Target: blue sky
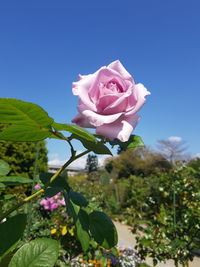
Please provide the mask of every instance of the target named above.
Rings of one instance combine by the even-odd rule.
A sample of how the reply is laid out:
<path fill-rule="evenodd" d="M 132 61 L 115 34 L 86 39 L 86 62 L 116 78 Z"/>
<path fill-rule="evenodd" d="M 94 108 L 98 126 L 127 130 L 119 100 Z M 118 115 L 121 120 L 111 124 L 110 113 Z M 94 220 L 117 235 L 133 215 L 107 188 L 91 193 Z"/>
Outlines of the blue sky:
<path fill-rule="evenodd" d="M 8 0 L 0 2 L 0 96 L 15 98 L 39 104 L 58 122 L 69 123 L 76 114 L 77 98 L 71 94 L 71 83 L 77 80 L 78 73 L 87 74 L 95 72 L 98 68 L 118 59 L 133 76 L 136 82 L 142 82 L 151 93 L 145 105 L 140 112 L 142 118 L 134 133 L 141 136 L 147 145 L 155 147 L 157 139 L 166 139 L 171 136 L 178 136 L 183 138 L 188 144 L 190 155 L 200 154 L 200 144 L 199 140 L 200 126 L 199 120 L 200 110 L 199 102 L 200 98 L 200 29 L 200 1 L 171 0 L 167 1 L 153 0 L 125 0 L 121 1 L 107 0 L 96 1 L 92 0 L 79 1 L 75 0 L 71 1 L 61 0 L 57 1 L 47 0 L 21 1 Z M 60 141 L 48 141 L 48 146 L 50 158 L 66 159 L 69 149 Z M 76 148 L 81 150 L 81 146 Z"/>

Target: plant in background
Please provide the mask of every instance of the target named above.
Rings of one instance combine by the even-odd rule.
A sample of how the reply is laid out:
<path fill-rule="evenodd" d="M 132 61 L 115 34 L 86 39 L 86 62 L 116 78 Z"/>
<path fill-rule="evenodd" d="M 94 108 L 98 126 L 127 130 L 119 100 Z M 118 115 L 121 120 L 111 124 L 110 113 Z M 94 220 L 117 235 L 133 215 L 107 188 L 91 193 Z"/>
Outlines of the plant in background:
<path fill-rule="evenodd" d="M 3 141 L 4 140 L 0 141 L 0 159 L 4 160 L 5 161 L 11 166 L 10 175 L 20 175 L 25 176 L 31 178 L 33 178 L 34 166 L 35 159 L 38 153 L 37 166 L 38 172 L 46 172 L 47 170 L 47 152 L 46 145 L 45 141 L 42 140 L 38 142 L 17 142 Z M 4 124 L 0 124 L 0 134 L 8 125 L 4 126 Z"/>
<path fill-rule="evenodd" d="M 175 169 L 169 174 L 160 174 L 157 179 L 157 184 L 151 186 L 145 200 L 145 206 L 138 215 L 138 220 L 134 222 L 133 228 L 133 232 L 137 234 L 137 244 L 136 248 L 139 252 L 140 257 L 144 259 L 147 255 L 153 258 L 154 265 L 157 265 L 159 261 L 165 261 L 173 258 L 175 266 L 182 263 L 182 266 L 189 266 L 189 261 L 193 259 L 195 254 L 194 252 L 199 249 L 200 231 L 200 209 L 199 205 L 200 197 L 200 186 L 198 182 L 200 176 L 193 169 L 186 167 L 182 167 L 179 169 Z"/>
<path fill-rule="evenodd" d="M 145 147 L 139 147 L 133 151 L 129 150 L 121 152 L 118 157 L 112 158 L 108 160 L 105 167 L 109 173 L 112 173 L 112 170 L 116 175 L 116 179 L 127 178 L 128 178 L 132 175 L 141 176 L 149 176 L 152 174 L 158 173 L 162 171 L 166 172 L 172 169 L 172 165 L 160 154 L 156 153 L 153 151 Z M 138 136 L 137 140 L 140 145 L 140 146 L 144 145 L 139 138 Z"/>
<path fill-rule="evenodd" d="M 96 155 L 88 154 L 86 162 L 85 170 L 87 171 L 88 179 L 89 180 L 93 181 L 99 178 L 97 177 L 98 163 L 98 157 Z"/>
<path fill-rule="evenodd" d="M 35 193 L 32 188 L 32 194 L 22 199 L 15 199 L 14 204 L 9 208 L 0 213 L 0 260 L 2 265 L 6 263 L 10 267 L 23 266 L 31 264 L 31 266 L 54 266 L 59 256 L 60 244 L 57 240 L 50 238 L 37 238 L 24 244 L 18 242 L 21 240 L 27 224 L 26 239 L 28 238 L 31 220 L 31 216 L 33 205 L 28 205 L 28 213 L 20 213 L 23 206 L 28 203 L 41 196 L 46 199 L 41 203 L 45 209 L 47 205 L 52 213 L 57 205 L 58 207 L 58 199 L 54 196 L 63 195 L 65 202 L 67 216 L 71 217 L 76 229 L 76 235 L 84 252 L 88 251 L 90 244 L 90 240 L 93 240 L 99 245 L 107 249 L 114 247 L 117 243 L 117 233 L 114 224 L 106 214 L 98 210 L 91 210 L 88 202 L 85 197 L 71 188 L 62 174 L 65 169 L 74 161 L 90 152 L 98 154 L 112 154 L 105 144 L 112 140 L 117 139 L 116 144 L 126 141 L 128 146 L 134 147 L 138 145 L 135 137 L 130 135 L 137 122 L 138 118 L 137 112 L 145 102 L 145 95 L 150 94 L 142 84 L 135 85 L 131 76 L 124 68 L 118 60 L 110 64 L 107 68 L 104 67 L 94 74 L 82 77 L 80 77 L 80 81 L 73 84 L 73 93 L 79 95 L 80 105 L 78 107 L 80 114 L 72 121 L 84 127 L 91 127 L 96 128 L 96 132 L 101 135 L 94 135 L 79 126 L 66 124 L 57 123 L 38 105 L 14 99 L 4 98 L 0 98 L 0 123 L 4 125 L 3 129 L 0 133 L 0 140 L 12 142 L 39 142 L 47 138 L 52 138 L 62 140 L 68 144 L 71 150 L 71 155 L 67 162 L 54 174 L 40 173 L 37 180 L 35 171 L 33 187 L 39 178 L 41 186 Z M 9 166 L 3 161 L 1 161 L 0 168 L 0 185 L 2 188 L 8 186 L 10 182 L 23 183 L 25 178 L 24 177 L 6 176 L 9 172 Z M 84 152 L 78 154 L 73 145 L 73 140 L 79 140 L 85 148 Z M 60 200 L 63 205 L 63 199 Z M 63 133 L 67 131 L 67 135 Z"/>

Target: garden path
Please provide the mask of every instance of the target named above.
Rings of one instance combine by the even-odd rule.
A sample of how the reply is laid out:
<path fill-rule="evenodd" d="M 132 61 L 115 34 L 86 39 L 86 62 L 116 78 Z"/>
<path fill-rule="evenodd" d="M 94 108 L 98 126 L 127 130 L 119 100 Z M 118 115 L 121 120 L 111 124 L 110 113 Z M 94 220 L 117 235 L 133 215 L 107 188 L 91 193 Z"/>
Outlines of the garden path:
<path fill-rule="evenodd" d="M 118 246 L 123 248 L 128 247 L 134 248 L 134 247 L 136 243 L 134 235 L 132 233 L 131 234 L 130 227 L 126 225 L 124 225 L 118 222 L 114 222 L 118 232 Z M 189 267 L 200 267 L 200 258 L 198 258 L 196 257 L 193 262 L 191 262 L 189 263 Z M 159 267 L 174 267 L 174 265 L 173 261 L 168 261 L 165 263 L 160 263 L 156 266 Z M 150 266 L 154 266 L 152 264 L 152 260 L 149 258 L 147 258 L 146 263 L 150 265 Z"/>

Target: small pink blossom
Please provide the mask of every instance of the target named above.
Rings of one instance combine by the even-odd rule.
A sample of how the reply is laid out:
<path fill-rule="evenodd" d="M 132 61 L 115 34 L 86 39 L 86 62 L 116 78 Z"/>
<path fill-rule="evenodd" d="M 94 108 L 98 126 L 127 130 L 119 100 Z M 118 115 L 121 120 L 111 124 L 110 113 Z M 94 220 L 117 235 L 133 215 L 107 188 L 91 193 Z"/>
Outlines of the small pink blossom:
<path fill-rule="evenodd" d="M 54 196 L 50 198 L 46 198 L 40 201 L 40 205 L 46 210 L 48 210 L 52 211 L 56 209 L 60 206 L 65 206 L 65 202 L 63 196 L 61 199 L 61 194 L 59 193 Z"/>
<path fill-rule="evenodd" d="M 38 184 L 37 183 L 34 187 L 35 190 L 37 190 L 41 189 L 41 186 Z"/>

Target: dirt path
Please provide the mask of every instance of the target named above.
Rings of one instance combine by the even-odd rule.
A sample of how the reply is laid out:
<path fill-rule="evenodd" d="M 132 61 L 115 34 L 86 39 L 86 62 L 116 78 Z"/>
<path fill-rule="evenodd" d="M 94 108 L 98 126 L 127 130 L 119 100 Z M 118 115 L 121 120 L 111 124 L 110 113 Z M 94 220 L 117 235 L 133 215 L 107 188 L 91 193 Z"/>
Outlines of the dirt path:
<path fill-rule="evenodd" d="M 134 247 L 136 243 L 134 236 L 131 232 L 129 226 L 120 224 L 119 222 L 114 222 L 118 232 L 118 246 L 121 247 L 130 247 L 134 248 Z M 200 267 L 200 258 L 195 258 L 194 261 L 189 263 L 189 267 Z M 159 267 L 174 267 L 174 265 L 173 261 L 168 261 L 165 263 L 160 263 L 156 266 Z M 150 266 L 154 266 L 152 264 L 152 260 L 149 258 L 147 258 L 146 263 L 150 265 Z"/>

